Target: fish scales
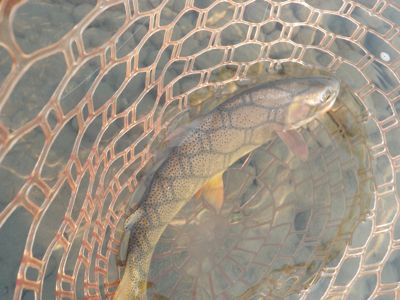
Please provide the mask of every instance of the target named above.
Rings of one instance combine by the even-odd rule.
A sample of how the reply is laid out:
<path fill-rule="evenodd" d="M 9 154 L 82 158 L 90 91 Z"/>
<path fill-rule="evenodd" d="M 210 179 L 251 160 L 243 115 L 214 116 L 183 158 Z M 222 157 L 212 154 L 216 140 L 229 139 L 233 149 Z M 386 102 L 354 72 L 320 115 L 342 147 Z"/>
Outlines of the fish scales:
<path fill-rule="evenodd" d="M 115 295 L 115 299 L 146 299 L 147 276 L 153 251 L 160 237 L 168 224 L 181 209 L 205 183 L 216 175 L 222 173 L 237 160 L 270 140 L 277 133 L 283 136 L 315 118 L 319 114 L 323 113 L 331 107 L 339 91 L 339 84 L 334 78 L 322 77 L 311 77 L 307 78 L 295 78 L 273 81 L 244 91 L 231 97 L 200 120 L 186 132 L 178 144 L 172 148 L 169 155 L 154 174 L 135 214 L 135 222 L 131 224 L 125 272 Z"/>

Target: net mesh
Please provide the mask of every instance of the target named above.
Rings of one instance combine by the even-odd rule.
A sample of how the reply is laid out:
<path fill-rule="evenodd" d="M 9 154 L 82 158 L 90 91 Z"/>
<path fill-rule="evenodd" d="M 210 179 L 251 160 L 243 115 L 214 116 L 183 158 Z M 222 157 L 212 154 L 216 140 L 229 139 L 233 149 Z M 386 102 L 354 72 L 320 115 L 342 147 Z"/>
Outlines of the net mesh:
<path fill-rule="evenodd" d="M 5 299 L 56 299 L 111 298 L 118 284 L 121 270 L 116 267 L 116 255 L 119 250 L 117 227 L 143 170 L 171 120 L 188 109 L 198 107 L 222 89 L 232 88 L 231 82 L 249 76 L 261 64 L 271 70 L 288 63 L 326 69 L 346 83 L 353 94 L 361 100 L 368 113 L 365 123 L 365 143 L 371 158 L 364 165 L 372 170 L 375 193 L 371 210 L 347 238 L 338 256 L 326 261 L 319 276 L 293 299 L 339 299 L 356 295 L 386 299 L 399 299 L 400 266 L 399 173 L 399 94 L 400 4 L 396 1 L 361 0 L 357 1 L 260 1 L 162 0 L 140 1 L 27 1 L 3 0 L 0 4 L 0 171 L 0 230 L 2 271 L 0 275 L 0 298 Z M 187 289 L 197 297 L 225 299 L 235 295 L 267 297 L 269 292 L 259 287 L 268 285 L 261 275 L 251 282 L 240 275 L 241 286 L 226 270 L 218 274 L 207 273 L 197 281 L 181 287 L 178 280 L 162 288 L 173 299 L 181 299 L 177 292 Z M 191 228 L 179 229 L 180 224 L 202 217 L 207 221 L 207 213 L 201 213 L 203 204 L 195 203 L 175 219 L 160 246 L 173 239 L 176 247 L 189 247 L 184 237 Z M 255 176 L 249 168 L 251 156 L 228 172 L 233 177 L 236 172 L 264 182 L 262 169 Z M 292 168 L 270 145 L 260 150 L 269 153 L 270 161 L 260 165 L 265 171 L 275 164 Z M 337 168 L 342 180 L 331 193 L 345 188 L 347 160 L 343 158 Z M 233 186 L 229 197 L 236 199 L 238 194 L 259 195 L 263 189 L 253 190 L 244 184 L 237 192 Z M 216 218 L 216 224 L 210 231 L 222 234 L 236 227 Z M 285 215 L 287 204 L 267 208 L 273 215 Z M 247 228 L 254 226 L 239 213 L 229 215 Z M 285 263 L 274 269 L 293 276 Z M 155 261 L 168 257 L 161 249 L 156 251 Z M 156 281 L 168 282 L 160 274 L 157 278 L 153 267 L 151 276 Z M 305 241 L 311 245 L 322 237 L 318 234 Z M 177 265 L 176 270 L 190 274 L 191 269 Z M 281 256 L 287 260 L 294 259 L 297 252 Z M 231 250 L 253 251 L 237 245 Z M 216 284 L 221 277 L 228 278 L 226 284 Z M 227 209 L 236 213 L 233 201 Z M 235 265 L 247 265 L 236 257 Z M 285 242 L 280 240 L 278 249 L 284 249 Z M 194 292 L 201 285 L 206 293 Z M 233 285 L 238 293 L 228 294 Z M 324 161 L 329 165 L 334 159 L 327 157 Z M 318 177 L 310 186 L 318 187 Z M 332 136 L 341 132 L 327 130 Z M 356 146 L 357 138 L 348 138 Z M 282 191 L 271 186 L 268 191 Z M 271 221 L 272 227 L 283 229 Z M 326 227 L 337 225 L 333 220 Z M 250 255 L 257 256 L 261 249 Z"/>

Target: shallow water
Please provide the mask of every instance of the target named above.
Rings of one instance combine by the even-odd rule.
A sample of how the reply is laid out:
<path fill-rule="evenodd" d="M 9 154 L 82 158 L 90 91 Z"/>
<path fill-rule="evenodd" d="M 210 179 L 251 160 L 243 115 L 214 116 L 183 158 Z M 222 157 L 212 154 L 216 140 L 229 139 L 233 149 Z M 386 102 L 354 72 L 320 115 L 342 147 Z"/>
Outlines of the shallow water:
<path fill-rule="evenodd" d="M 187 297 L 194 290 L 199 298 L 264 297 L 272 290 L 278 298 L 294 292 L 288 299 L 365 299 L 369 297 L 395 299 L 398 295 L 400 221 L 398 215 L 399 121 L 399 86 L 398 66 L 400 41 L 398 17 L 400 9 L 396 1 L 329 1 L 307 0 L 303 2 L 267 1 L 223 1 L 196 0 L 186 4 L 184 0 L 155 1 L 79 2 L 13 1 L 3 0 L 0 5 L 0 173 L 0 260 L 4 271 L 0 272 L 0 299 L 56 298 L 110 297 L 116 287 L 120 272 L 115 261 L 119 241 L 116 227 L 151 155 L 161 149 L 164 138 L 177 127 L 210 110 L 239 88 L 286 74 L 302 74 L 311 68 L 325 69 L 341 79 L 345 88 L 336 110 L 302 130 L 312 149 L 313 161 L 301 164 L 278 139 L 253 153 L 225 174 L 227 203 L 221 215 L 217 216 L 201 202 L 191 202 L 171 225 L 158 247 L 152 270 L 153 292 L 172 297 L 181 293 Z M 174 276 L 154 278 L 155 269 L 166 270 L 171 265 Z M 208 249 L 210 254 L 198 253 L 198 249 Z M 220 257 L 221 249 L 226 249 L 226 257 Z M 267 244 L 280 236 L 283 240 Z"/>

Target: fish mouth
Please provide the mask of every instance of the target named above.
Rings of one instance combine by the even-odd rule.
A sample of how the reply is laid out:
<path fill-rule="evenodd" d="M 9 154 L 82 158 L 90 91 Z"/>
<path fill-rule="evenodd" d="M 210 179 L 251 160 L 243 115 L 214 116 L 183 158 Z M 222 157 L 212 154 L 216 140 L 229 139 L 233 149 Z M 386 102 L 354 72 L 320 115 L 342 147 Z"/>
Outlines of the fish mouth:
<path fill-rule="evenodd" d="M 309 117 L 302 120 L 295 125 L 297 126 L 293 126 L 293 129 L 297 129 L 305 125 L 315 118 L 315 117 L 320 116 L 329 111 L 334 105 L 336 101 L 336 99 L 339 93 L 339 90 L 333 90 L 332 88 L 331 93 L 327 99 L 322 103 L 318 106 L 314 107 L 311 111 L 311 115 L 309 115 Z"/>

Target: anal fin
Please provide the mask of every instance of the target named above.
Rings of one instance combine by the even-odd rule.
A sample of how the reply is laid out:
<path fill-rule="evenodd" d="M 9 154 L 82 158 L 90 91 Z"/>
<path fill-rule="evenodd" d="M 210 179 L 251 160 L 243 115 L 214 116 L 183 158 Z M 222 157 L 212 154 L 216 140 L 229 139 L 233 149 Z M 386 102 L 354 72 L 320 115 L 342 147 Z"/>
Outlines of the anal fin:
<path fill-rule="evenodd" d="M 122 235 L 120 241 L 119 251 L 117 257 L 117 264 L 123 267 L 126 263 L 127 258 L 128 254 L 129 238 L 130 240 L 131 231 L 134 230 L 134 225 L 139 221 L 143 214 L 143 210 L 139 209 L 141 208 L 136 208 L 131 215 L 128 216 L 123 223 L 123 228 L 119 230 L 121 230 L 122 231 Z"/>
<path fill-rule="evenodd" d="M 117 264 L 120 266 L 125 266 L 128 254 L 128 249 L 130 234 L 130 230 L 126 230 L 122 235 L 121 242 L 120 241 L 119 251 L 117 257 Z"/>

